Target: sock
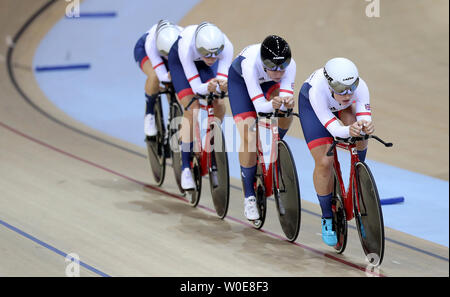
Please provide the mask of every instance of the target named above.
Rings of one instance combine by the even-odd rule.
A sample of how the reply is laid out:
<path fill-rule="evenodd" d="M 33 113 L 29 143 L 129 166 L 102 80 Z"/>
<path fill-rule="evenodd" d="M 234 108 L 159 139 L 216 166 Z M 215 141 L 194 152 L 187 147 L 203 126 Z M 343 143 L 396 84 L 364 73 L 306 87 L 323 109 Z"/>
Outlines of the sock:
<path fill-rule="evenodd" d="M 243 182 L 244 188 L 244 195 L 246 198 L 252 196 L 256 196 L 254 189 L 254 183 L 257 166 L 256 165 L 254 166 L 249 168 L 241 166 L 241 177 Z"/>
<path fill-rule="evenodd" d="M 288 131 L 288 129 L 286 129 L 278 128 L 279 135 L 280 139 L 283 139 L 285 135 Z"/>
<path fill-rule="evenodd" d="M 366 157 L 367 149 L 367 148 L 361 151 L 357 150 L 358 158 L 359 156 L 360 161 L 364 162 Z"/>
<path fill-rule="evenodd" d="M 146 115 L 149 114 L 155 115 L 154 114 L 154 108 L 158 94 L 151 95 L 145 94 L 146 100 Z"/>
<path fill-rule="evenodd" d="M 190 168 L 190 160 L 191 154 L 193 147 L 193 142 L 187 143 L 182 142 L 181 147 L 182 153 L 181 151 L 182 159 L 182 170 L 184 170 L 186 168 Z"/>
<path fill-rule="evenodd" d="M 329 194 L 324 196 L 317 195 L 322 211 L 322 218 L 331 218 L 333 217 L 331 200 L 332 196 L 332 193 Z"/>

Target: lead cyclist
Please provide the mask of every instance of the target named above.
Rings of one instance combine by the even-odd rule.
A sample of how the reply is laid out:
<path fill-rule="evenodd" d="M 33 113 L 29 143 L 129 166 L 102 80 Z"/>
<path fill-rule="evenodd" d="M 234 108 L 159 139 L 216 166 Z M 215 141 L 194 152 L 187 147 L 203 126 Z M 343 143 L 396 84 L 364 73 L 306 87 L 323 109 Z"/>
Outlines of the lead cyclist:
<path fill-rule="evenodd" d="M 332 224 L 332 214 L 333 157 L 326 156 L 334 137 L 344 138 L 361 136 L 361 133 L 370 134 L 374 133 L 374 124 L 372 120 L 369 91 L 366 83 L 359 75 L 356 65 L 348 59 L 338 57 L 328 61 L 323 68 L 314 71 L 304 83 L 299 94 L 299 112 L 301 125 L 306 142 L 315 162 L 313 177 L 314 185 L 322 212 L 322 238 L 325 244 L 332 246 L 337 245 L 337 236 Z M 368 140 L 356 142 L 357 152 L 360 160 L 364 161 L 366 157 Z"/>

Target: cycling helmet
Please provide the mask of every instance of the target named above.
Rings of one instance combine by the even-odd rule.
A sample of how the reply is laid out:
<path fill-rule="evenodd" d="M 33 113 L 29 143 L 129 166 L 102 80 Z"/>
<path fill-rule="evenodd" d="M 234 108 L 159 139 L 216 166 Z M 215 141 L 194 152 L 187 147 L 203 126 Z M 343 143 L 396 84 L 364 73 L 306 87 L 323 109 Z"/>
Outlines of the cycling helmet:
<path fill-rule="evenodd" d="M 265 68 L 274 71 L 279 70 L 277 71 L 283 70 L 290 64 L 291 58 L 291 51 L 289 46 L 287 42 L 282 38 L 278 36 L 274 35 L 270 35 L 265 38 L 261 45 L 260 53 L 263 64 Z"/>
<path fill-rule="evenodd" d="M 156 46 L 160 55 L 167 57 L 169 53 L 170 49 L 177 39 L 180 32 L 178 26 L 166 20 L 159 20 L 156 30 Z"/>
<path fill-rule="evenodd" d="M 195 45 L 198 53 L 204 57 L 216 57 L 223 51 L 225 44 L 225 39 L 224 35 L 220 29 L 212 23 L 207 22 L 203 22 L 199 24 L 195 32 Z"/>
<path fill-rule="evenodd" d="M 328 61 L 325 66 L 323 71 L 324 75 L 328 82 L 330 89 L 335 93 L 340 95 L 351 94 L 355 91 L 359 83 L 359 75 L 358 70 L 355 64 L 348 59 L 339 57 L 338 58 L 334 58 Z"/>

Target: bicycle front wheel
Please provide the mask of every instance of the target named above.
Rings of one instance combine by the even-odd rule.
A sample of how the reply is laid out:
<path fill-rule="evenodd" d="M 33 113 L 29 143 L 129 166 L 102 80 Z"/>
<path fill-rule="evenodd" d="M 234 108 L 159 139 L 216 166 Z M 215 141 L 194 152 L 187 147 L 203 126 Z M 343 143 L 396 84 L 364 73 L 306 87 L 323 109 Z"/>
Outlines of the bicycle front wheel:
<path fill-rule="evenodd" d="M 170 146 L 171 150 L 172 164 L 173 169 L 176 183 L 181 193 L 185 193 L 181 185 L 182 158 L 181 157 L 181 139 L 179 133 L 181 126 L 183 112 L 180 106 L 176 103 L 171 104 L 171 118 L 169 138 Z"/>
<path fill-rule="evenodd" d="M 151 137 L 147 136 L 146 139 L 147 149 L 149 162 L 154 179 L 157 185 L 160 186 L 162 185 L 164 180 L 165 174 L 166 163 L 164 143 L 165 132 L 164 121 L 162 113 L 161 101 L 161 97 L 158 97 L 155 106 L 155 122 L 157 129 L 157 135 Z"/>
<path fill-rule="evenodd" d="M 301 221 L 301 201 L 298 178 L 295 163 L 288 145 L 282 140 L 278 142 L 278 157 L 276 162 L 272 164 L 274 195 L 277 207 L 279 220 L 283 231 L 289 242 L 295 241 L 299 234 Z"/>
<path fill-rule="evenodd" d="M 220 126 L 215 125 L 212 131 L 214 131 L 213 143 L 211 143 L 212 147 L 214 148 L 211 153 L 211 164 L 209 164 L 209 177 L 211 193 L 215 209 L 218 216 L 222 219 L 226 216 L 228 210 L 229 200 L 229 169 L 224 137 Z"/>
<path fill-rule="evenodd" d="M 354 214 L 359 236 L 364 252 L 370 263 L 376 266 L 380 265 L 383 259 L 385 244 L 384 225 L 380 200 L 377 188 L 372 174 L 367 165 L 363 162 L 358 162 L 355 165 L 356 190 L 355 187 L 355 183 L 353 183 Z"/>

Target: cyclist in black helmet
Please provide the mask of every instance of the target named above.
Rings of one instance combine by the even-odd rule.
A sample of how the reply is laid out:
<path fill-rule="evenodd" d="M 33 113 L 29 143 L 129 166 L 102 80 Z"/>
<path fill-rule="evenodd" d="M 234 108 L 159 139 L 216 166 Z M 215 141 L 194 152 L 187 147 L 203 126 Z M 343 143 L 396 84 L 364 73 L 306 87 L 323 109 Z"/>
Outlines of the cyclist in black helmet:
<path fill-rule="evenodd" d="M 283 38 L 275 35 L 270 35 L 260 44 L 251 45 L 245 48 L 233 62 L 228 72 L 228 89 L 231 108 L 235 122 L 241 136 L 241 145 L 239 153 L 245 200 L 244 205 L 244 213 L 248 220 L 255 220 L 259 218 L 253 185 L 256 171 L 256 133 L 250 128 L 254 123 L 258 112 L 272 112 L 276 109 L 283 111 L 294 107 L 293 93 L 296 70 L 296 62 L 292 59 L 289 45 Z M 279 135 L 283 139 L 292 121 L 292 117 L 287 118 L 280 118 L 278 123 Z"/>

